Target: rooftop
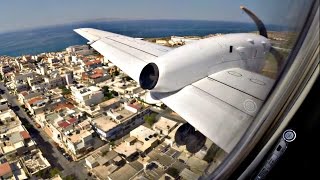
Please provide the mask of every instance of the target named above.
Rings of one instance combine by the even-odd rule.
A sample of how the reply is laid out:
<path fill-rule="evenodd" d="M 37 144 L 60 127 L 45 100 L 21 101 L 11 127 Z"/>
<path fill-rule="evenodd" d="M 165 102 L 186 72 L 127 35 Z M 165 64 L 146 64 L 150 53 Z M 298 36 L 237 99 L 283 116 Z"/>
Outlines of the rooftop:
<path fill-rule="evenodd" d="M 130 136 L 134 136 L 135 137 L 139 140 L 143 142 L 144 141 L 149 141 L 147 140 L 155 138 L 157 133 L 155 131 L 148 128 L 142 125 L 140 125 L 140 126 L 136 128 L 130 132 Z"/>
<path fill-rule="evenodd" d="M 101 165 L 94 168 L 93 169 L 94 174 L 98 176 L 99 178 L 104 179 L 108 179 L 108 175 L 109 175 L 114 172 L 114 171 L 118 169 L 118 166 L 112 164 L 108 166 Z"/>
<path fill-rule="evenodd" d="M 191 156 L 186 163 L 190 166 L 190 170 L 197 174 L 201 175 L 205 170 L 207 168 L 208 164 L 206 161 L 199 159 L 194 156 Z"/>
<path fill-rule="evenodd" d="M 88 66 L 95 64 L 99 64 L 102 62 L 99 60 L 93 60 L 85 62 L 85 65 Z"/>
<path fill-rule="evenodd" d="M 21 133 L 20 131 L 20 135 L 24 138 L 23 139 L 27 140 L 25 139 L 31 139 L 31 138 L 30 134 L 26 131 L 22 131 Z"/>
<path fill-rule="evenodd" d="M 69 140 L 73 143 L 76 143 L 89 136 L 91 136 L 92 133 L 90 131 L 86 130 L 80 130 L 79 133 L 74 132 L 71 136 L 68 136 Z"/>
<path fill-rule="evenodd" d="M 123 122 L 123 121 L 127 120 L 127 118 L 134 114 L 134 113 L 126 109 L 122 108 L 118 108 L 114 110 L 113 109 L 112 113 L 118 114 L 122 117 L 121 119 L 117 119 L 117 121 Z"/>
<path fill-rule="evenodd" d="M 5 175 L 11 172 L 12 172 L 12 170 L 8 162 L 1 164 L 0 165 L 0 177 Z"/>
<path fill-rule="evenodd" d="M 20 132 L 14 132 L 8 135 L 9 138 L 11 143 L 13 144 L 23 141 L 23 137 L 21 136 Z"/>
<path fill-rule="evenodd" d="M 55 104 L 54 111 L 59 111 L 59 110 L 68 108 L 69 109 L 73 109 L 74 107 L 74 105 L 68 102 L 62 102 L 64 103 L 60 103 L 56 105 Z"/>
<path fill-rule="evenodd" d="M 100 117 L 93 119 L 93 121 L 95 125 L 95 126 L 104 131 L 108 131 L 113 128 L 117 126 L 117 123 L 113 122 L 109 116 L 100 116 Z"/>
<path fill-rule="evenodd" d="M 193 180 L 201 178 L 199 177 L 201 176 L 196 174 L 190 170 L 186 168 L 185 169 L 184 168 L 180 174 L 180 176 L 184 179 L 189 180 Z"/>
<path fill-rule="evenodd" d="M 41 170 L 45 169 L 49 167 L 50 167 L 50 163 L 43 157 L 41 151 L 37 150 L 32 150 L 34 151 L 27 155 L 22 158 L 22 161 L 25 165 L 29 173 L 30 174 L 34 174 L 40 171 Z"/>
<path fill-rule="evenodd" d="M 137 173 L 143 169 L 143 165 L 140 163 L 136 161 L 135 162 L 127 164 L 121 168 L 117 171 L 109 175 L 109 178 L 112 180 L 126 180 L 130 179 L 136 175 L 137 175 Z"/>
<path fill-rule="evenodd" d="M 16 127 L 21 125 L 21 122 L 14 112 L 10 109 L 2 112 L 0 112 L 0 133 L 4 133 Z"/>
<path fill-rule="evenodd" d="M 104 155 L 102 153 L 102 156 L 98 157 L 100 156 L 96 157 L 97 158 L 97 162 L 101 165 L 103 165 L 110 161 L 111 160 L 118 156 L 118 153 L 113 150 L 108 152 Z"/>
<path fill-rule="evenodd" d="M 163 117 L 162 117 L 154 124 L 154 128 L 156 128 L 160 130 L 167 130 L 172 128 L 178 124 L 177 122 Z"/>
<path fill-rule="evenodd" d="M 103 76 L 103 74 L 99 74 L 98 73 L 90 75 L 90 78 L 94 79 L 99 78 Z"/>
<path fill-rule="evenodd" d="M 137 151 L 143 147 L 143 143 L 139 141 L 136 141 L 134 144 L 130 145 L 127 144 L 129 143 L 123 142 L 117 146 L 116 147 L 114 150 L 118 153 L 123 155 L 127 157 L 131 156 L 132 155 L 137 152 L 139 152 Z"/>
<path fill-rule="evenodd" d="M 75 118 L 71 118 L 67 120 L 63 120 L 58 122 L 58 126 L 62 128 L 66 128 L 70 126 L 71 125 L 75 124 L 77 121 L 77 119 Z"/>
<path fill-rule="evenodd" d="M 113 99 L 110 99 L 99 104 L 100 108 L 101 107 L 109 106 L 115 103 L 119 102 L 119 99 L 115 98 L 111 98 Z"/>

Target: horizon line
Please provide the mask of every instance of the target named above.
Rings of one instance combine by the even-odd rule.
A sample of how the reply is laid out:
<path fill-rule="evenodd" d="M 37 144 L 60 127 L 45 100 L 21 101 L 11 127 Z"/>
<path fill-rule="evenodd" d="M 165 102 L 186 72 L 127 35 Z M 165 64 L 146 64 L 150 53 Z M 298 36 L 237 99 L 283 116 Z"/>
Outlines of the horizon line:
<path fill-rule="evenodd" d="M 89 19 L 85 20 L 73 21 L 61 23 L 54 24 L 42 25 L 32 27 L 28 27 L 20 29 L 12 29 L 1 31 L 0 29 L 0 34 L 12 33 L 24 31 L 33 30 L 51 27 L 54 26 L 59 26 L 76 24 L 94 22 L 106 22 L 111 21 L 109 22 L 116 21 L 153 21 L 151 20 L 158 21 L 162 21 L 160 20 L 169 21 L 196 21 L 221 22 L 240 23 L 245 23 L 254 24 L 252 21 L 252 23 L 249 21 L 237 21 L 223 20 L 203 19 L 179 19 L 161 18 L 157 19 L 149 18 L 151 19 L 145 18 L 96 18 L 94 19 Z M 281 25 L 271 24 L 266 24 L 269 25 L 274 25 L 279 26 Z"/>

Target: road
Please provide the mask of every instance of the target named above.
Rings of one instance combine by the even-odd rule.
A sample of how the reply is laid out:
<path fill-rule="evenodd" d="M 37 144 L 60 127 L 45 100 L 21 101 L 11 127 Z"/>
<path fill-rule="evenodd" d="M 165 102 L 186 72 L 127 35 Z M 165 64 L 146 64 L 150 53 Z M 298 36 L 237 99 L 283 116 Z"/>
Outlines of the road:
<path fill-rule="evenodd" d="M 45 132 L 41 129 L 36 128 L 35 124 L 21 107 L 18 111 L 15 112 L 20 119 L 23 124 L 30 124 L 32 125 L 28 130 L 32 138 L 37 144 L 39 148 L 42 152 L 44 157 L 46 157 L 52 167 L 56 167 L 62 172 L 62 176 L 64 177 L 72 174 L 76 176 L 76 178 L 80 180 L 85 179 L 92 179 L 87 175 L 87 171 L 84 165 L 85 161 L 83 160 L 76 162 L 69 162 L 61 153 L 55 146 L 53 140 L 50 139 Z M 9 103 L 10 103 L 14 106 L 20 106 L 16 96 L 10 94 L 7 89 L 1 81 L 0 84 L 0 88 L 6 92 L 2 96 L 7 99 Z"/>

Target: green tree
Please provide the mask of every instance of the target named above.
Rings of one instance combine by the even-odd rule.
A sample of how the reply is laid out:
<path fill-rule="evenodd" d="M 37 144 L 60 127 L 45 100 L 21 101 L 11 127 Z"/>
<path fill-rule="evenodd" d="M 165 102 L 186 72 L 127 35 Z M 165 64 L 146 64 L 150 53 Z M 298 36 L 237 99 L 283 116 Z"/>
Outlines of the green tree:
<path fill-rule="evenodd" d="M 111 90 L 112 95 L 114 96 L 118 96 L 119 95 L 118 92 L 117 92 L 113 90 L 112 92 Z"/>
<path fill-rule="evenodd" d="M 104 86 L 103 88 L 102 86 L 102 89 L 105 99 L 108 100 L 114 97 L 114 96 L 118 96 L 118 93 L 115 91 L 110 91 L 108 86 Z"/>
<path fill-rule="evenodd" d="M 50 175 L 50 177 L 54 177 L 55 175 L 60 174 L 60 173 L 59 169 L 55 167 L 56 168 L 54 168 L 49 171 Z"/>
<path fill-rule="evenodd" d="M 109 144 L 110 146 L 114 146 L 115 144 L 115 142 L 114 141 L 110 141 Z"/>
<path fill-rule="evenodd" d="M 104 94 L 109 92 L 109 87 L 107 86 L 106 86 L 102 87 L 102 89 Z"/>
<path fill-rule="evenodd" d="M 62 95 L 70 94 L 71 92 L 72 91 L 64 86 L 63 86 L 58 87 L 62 90 Z"/>
<path fill-rule="evenodd" d="M 155 123 L 155 119 L 156 115 L 157 114 L 153 113 L 149 115 L 145 115 L 144 118 L 145 122 L 150 126 L 151 126 Z"/>
<path fill-rule="evenodd" d="M 47 170 L 42 170 L 36 173 L 37 178 L 38 177 L 40 177 L 44 179 L 50 178 L 48 176 L 49 174 Z"/>
<path fill-rule="evenodd" d="M 72 174 L 73 175 L 69 175 L 63 178 L 63 180 L 76 180 L 76 177 Z"/>

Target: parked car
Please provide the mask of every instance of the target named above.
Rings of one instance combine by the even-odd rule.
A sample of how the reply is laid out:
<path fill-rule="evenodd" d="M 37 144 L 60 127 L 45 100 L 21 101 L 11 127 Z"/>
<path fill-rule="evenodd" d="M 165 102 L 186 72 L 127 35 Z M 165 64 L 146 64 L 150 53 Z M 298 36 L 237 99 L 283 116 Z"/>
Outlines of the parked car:
<path fill-rule="evenodd" d="M 37 128 L 41 128 L 41 125 L 37 123 L 35 124 Z"/>

